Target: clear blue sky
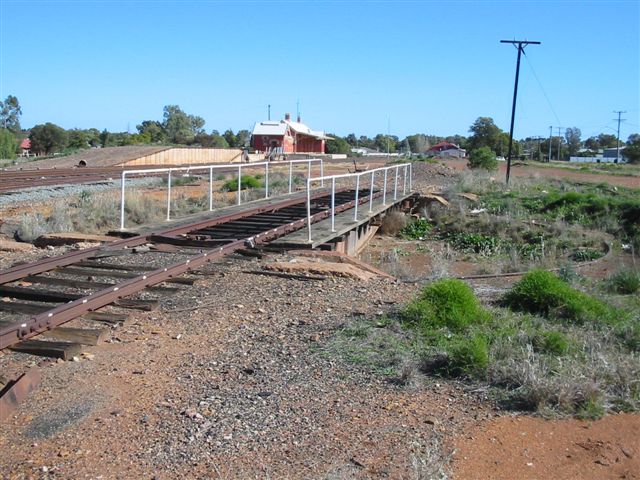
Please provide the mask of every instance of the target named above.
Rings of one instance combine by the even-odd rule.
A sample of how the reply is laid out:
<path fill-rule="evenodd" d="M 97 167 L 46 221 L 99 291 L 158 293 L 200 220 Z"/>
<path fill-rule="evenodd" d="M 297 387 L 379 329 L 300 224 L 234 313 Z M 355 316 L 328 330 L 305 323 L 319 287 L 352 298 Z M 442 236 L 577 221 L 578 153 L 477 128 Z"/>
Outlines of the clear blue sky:
<path fill-rule="evenodd" d="M 268 103 L 272 105 L 272 118 L 282 118 L 285 112 L 295 113 L 298 99 L 303 120 L 312 127 L 341 135 L 386 133 L 389 119 L 390 132 L 401 137 L 418 132 L 441 135 L 465 134 L 478 116 L 491 116 L 500 127 L 508 132 L 517 52 L 513 46 L 498 43 L 502 39 L 541 40 L 542 46 L 528 46 L 522 63 L 515 137 L 548 135 L 550 125 L 581 128 L 583 139 L 602 132 L 614 133 L 613 110 L 627 110 L 620 137 L 640 131 L 640 1 L 383 1 L 141 1 L 0 1 L 0 96 L 17 95 L 23 110 L 23 128 L 50 121 L 66 128 L 92 128 L 135 132 L 135 125 L 146 119 L 162 119 L 163 105 L 178 104 L 188 113 L 203 116 L 206 130 L 250 129 L 255 122 L 266 119 Z"/>

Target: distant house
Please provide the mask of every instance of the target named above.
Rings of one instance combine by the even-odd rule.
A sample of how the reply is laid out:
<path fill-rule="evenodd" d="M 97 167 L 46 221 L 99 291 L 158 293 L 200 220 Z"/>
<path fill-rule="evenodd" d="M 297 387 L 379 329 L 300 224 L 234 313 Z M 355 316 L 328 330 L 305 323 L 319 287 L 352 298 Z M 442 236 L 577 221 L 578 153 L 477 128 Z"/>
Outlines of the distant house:
<path fill-rule="evenodd" d="M 325 153 L 326 141 L 332 139 L 321 131 L 314 131 L 306 125 L 300 122 L 300 117 L 297 122 L 291 121 L 290 114 L 287 113 L 284 120 L 278 121 L 265 121 L 255 124 L 252 134 L 251 144 L 254 149 L 259 152 L 283 154 L 290 153 Z"/>
<path fill-rule="evenodd" d="M 20 149 L 20 156 L 23 157 L 28 157 L 32 155 L 30 152 L 31 144 L 31 142 L 29 138 L 24 138 L 21 142 L 19 147 Z"/>
<path fill-rule="evenodd" d="M 378 156 L 383 155 L 382 153 L 377 150 L 365 147 L 353 147 L 355 148 L 351 148 L 351 152 L 358 155 L 367 156 Z"/>
<path fill-rule="evenodd" d="M 454 144 L 449 142 L 444 141 L 436 144 L 431 147 L 426 153 L 428 155 L 442 157 L 449 157 L 462 158 L 466 157 L 466 150 L 465 150 Z"/>
<path fill-rule="evenodd" d="M 579 163 L 617 163 L 618 158 L 617 154 L 618 154 L 617 148 L 606 148 L 595 156 L 584 157 L 580 156 L 574 156 L 570 157 L 569 161 Z M 628 161 L 625 155 L 625 147 L 620 147 L 620 155 L 619 159 L 620 163 L 627 163 Z"/>

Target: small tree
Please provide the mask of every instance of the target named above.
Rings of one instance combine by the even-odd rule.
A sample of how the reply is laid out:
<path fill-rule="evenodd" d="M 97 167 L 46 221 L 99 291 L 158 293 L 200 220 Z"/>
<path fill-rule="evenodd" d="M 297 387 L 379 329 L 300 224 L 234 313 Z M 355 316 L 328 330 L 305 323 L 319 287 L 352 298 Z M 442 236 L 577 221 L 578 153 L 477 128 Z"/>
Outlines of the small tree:
<path fill-rule="evenodd" d="M 16 157 L 16 153 L 17 143 L 16 138 L 10 130 L 4 128 L 0 128 L 0 159 L 12 159 Z"/>
<path fill-rule="evenodd" d="M 627 141 L 627 145 L 624 151 L 624 155 L 627 159 L 629 163 L 640 164 L 640 134 L 635 133 L 630 135 Z"/>
<path fill-rule="evenodd" d="M 47 123 L 43 125 L 37 125 L 31 129 L 30 137 L 31 143 L 31 149 L 38 153 L 43 153 L 48 155 L 55 152 L 60 152 L 66 147 L 68 139 L 68 134 L 63 128 L 51 123 Z"/>
<path fill-rule="evenodd" d="M 490 148 L 485 146 L 471 151 L 469 157 L 468 164 L 469 168 L 474 169 L 482 169 L 492 171 L 498 169 L 498 164 L 495 153 Z"/>

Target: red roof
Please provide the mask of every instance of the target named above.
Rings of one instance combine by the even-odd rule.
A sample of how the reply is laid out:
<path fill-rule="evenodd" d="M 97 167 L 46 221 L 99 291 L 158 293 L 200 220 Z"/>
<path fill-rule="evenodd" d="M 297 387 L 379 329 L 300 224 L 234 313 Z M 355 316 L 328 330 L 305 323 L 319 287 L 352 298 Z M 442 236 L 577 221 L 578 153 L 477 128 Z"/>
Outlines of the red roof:
<path fill-rule="evenodd" d="M 20 148 L 26 150 L 30 149 L 31 147 L 31 142 L 29 138 L 24 138 L 20 144 Z"/>
<path fill-rule="evenodd" d="M 429 150 L 430 151 L 436 151 L 438 152 L 451 149 L 459 149 L 461 148 L 452 143 L 444 141 L 442 141 L 432 146 Z"/>

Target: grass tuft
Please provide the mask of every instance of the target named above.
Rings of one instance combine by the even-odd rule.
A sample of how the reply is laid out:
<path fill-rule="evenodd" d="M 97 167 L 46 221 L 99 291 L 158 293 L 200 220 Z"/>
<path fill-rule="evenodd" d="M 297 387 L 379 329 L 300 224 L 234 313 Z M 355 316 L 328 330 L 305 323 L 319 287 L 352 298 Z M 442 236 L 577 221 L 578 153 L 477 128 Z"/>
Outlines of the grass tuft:
<path fill-rule="evenodd" d="M 572 287 L 554 274 L 544 270 L 535 269 L 528 272 L 503 298 L 503 304 L 513 310 L 537 314 L 550 318 L 563 319 L 574 324 L 583 324 L 587 322 L 613 324 L 620 314 L 618 310 Z"/>

